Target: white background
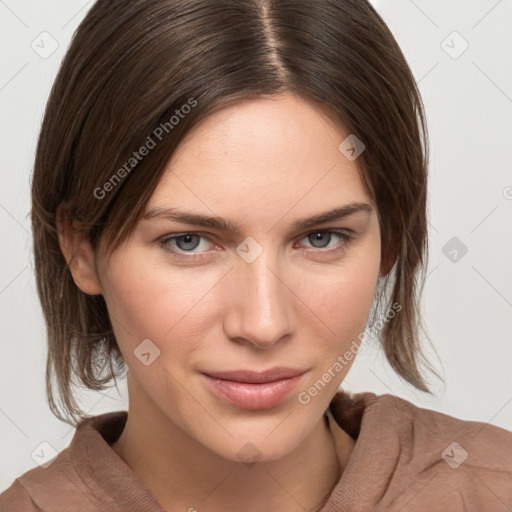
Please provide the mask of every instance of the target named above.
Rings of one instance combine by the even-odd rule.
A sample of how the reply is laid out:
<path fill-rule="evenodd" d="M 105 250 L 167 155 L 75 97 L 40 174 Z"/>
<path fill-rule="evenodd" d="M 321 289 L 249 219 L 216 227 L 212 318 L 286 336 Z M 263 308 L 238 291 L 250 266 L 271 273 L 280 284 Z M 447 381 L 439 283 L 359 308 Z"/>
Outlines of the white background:
<path fill-rule="evenodd" d="M 434 385 L 435 397 L 424 396 L 395 377 L 377 349 L 362 349 L 344 384 L 348 390 L 395 394 L 422 406 L 468 420 L 484 421 L 512 430 L 512 264 L 512 68 L 509 57 L 512 46 L 512 0 L 393 0 L 374 2 L 400 44 L 418 82 L 426 106 L 431 142 L 430 191 L 430 258 L 423 302 L 428 330 L 440 360 L 432 359 L 444 376 L 445 385 Z M 28 1 L 0 0 L 1 73 L 0 78 L 1 137 L 0 194 L 1 263 L 0 268 L 0 469 L 0 492 L 9 486 L 13 479 L 36 465 L 30 454 L 45 440 L 60 452 L 71 440 L 74 429 L 52 417 L 46 401 L 44 374 L 46 353 L 45 328 L 34 282 L 30 220 L 30 177 L 38 130 L 50 88 L 73 32 L 93 3 L 83 0 Z M 118 390 L 83 395 L 88 415 L 127 408 L 125 382 Z M 454 263 L 443 252 L 444 245 L 455 236 L 469 249 Z M 55 53 L 43 59 L 31 48 L 32 41 L 51 50 L 51 40 L 40 35 L 45 30 L 59 43 Z"/>

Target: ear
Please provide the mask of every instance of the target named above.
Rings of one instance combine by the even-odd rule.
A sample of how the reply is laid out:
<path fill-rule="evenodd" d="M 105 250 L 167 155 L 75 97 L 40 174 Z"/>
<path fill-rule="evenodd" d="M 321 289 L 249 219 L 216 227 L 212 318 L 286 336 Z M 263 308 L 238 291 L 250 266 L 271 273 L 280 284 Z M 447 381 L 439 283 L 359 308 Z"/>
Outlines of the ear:
<path fill-rule="evenodd" d="M 93 248 L 86 236 L 76 227 L 76 221 L 70 221 L 64 218 L 63 213 L 64 206 L 61 202 L 57 210 L 57 225 L 59 245 L 68 265 L 74 281 L 80 290 L 89 295 L 97 295 L 102 293 L 102 288 L 96 270 L 96 256 Z"/>

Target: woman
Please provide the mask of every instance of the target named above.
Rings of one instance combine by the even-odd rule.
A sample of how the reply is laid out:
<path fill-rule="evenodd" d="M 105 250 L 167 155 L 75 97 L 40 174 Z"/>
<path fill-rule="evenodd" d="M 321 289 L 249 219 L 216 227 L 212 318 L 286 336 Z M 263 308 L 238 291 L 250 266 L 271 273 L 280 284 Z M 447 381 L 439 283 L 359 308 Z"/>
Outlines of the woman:
<path fill-rule="evenodd" d="M 512 505 L 510 486 L 512 433 L 494 426 L 468 422 L 417 407 L 397 397 L 367 393 L 354 396 L 339 390 L 369 326 L 378 326 L 386 357 L 399 375 L 417 389 L 429 391 L 420 366 L 429 368 L 420 351 L 418 301 L 426 263 L 427 137 L 421 100 L 408 65 L 385 23 L 368 3 L 354 0 L 284 1 L 136 0 L 112 2 L 98 0 L 77 30 L 52 90 L 39 139 L 32 185 L 32 215 L 37 285 L 48 328 L 47 392 L 53 414 L 77 427 L 72 443 L 51 461 L 20 476 L 0 497 L 0 510 L 244 511 L 437 510 L 509 510 Z M 126 369 L 130 409 L 85 418 L 72 394 L 72 382 L 101 390 Z"/>

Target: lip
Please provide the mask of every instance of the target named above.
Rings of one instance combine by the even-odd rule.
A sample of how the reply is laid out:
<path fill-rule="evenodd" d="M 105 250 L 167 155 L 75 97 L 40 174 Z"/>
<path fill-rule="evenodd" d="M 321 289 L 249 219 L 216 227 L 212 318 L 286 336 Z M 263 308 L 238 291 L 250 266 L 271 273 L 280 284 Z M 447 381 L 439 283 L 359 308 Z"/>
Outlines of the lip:
<path fill-rule="evenodd" d="M 215 394 L 225 401 L 240 408 L 253 410 L 266 409 L 274 407 L 284 400 L 297 386 L 300 380 L 307 370 L 279 367 L 261 372 L 257 372 L 246 370 L 241 370 L 222 372 L 201 372 L 208 386 Z"/>
<path fill-rule="evenodd" d="M 241 383 L 246 383 L 257 384 L 268 383 L 283 379 L 288 379 L 302 374 L 307 370 L 301 369 L 297 369 L 285 367 L 275 367 L 264 371 L 258 372 L 250 370 L 240 370 L 217 372 L 201 372 L 211 377 L 224 380 L 234 381 Z"/>

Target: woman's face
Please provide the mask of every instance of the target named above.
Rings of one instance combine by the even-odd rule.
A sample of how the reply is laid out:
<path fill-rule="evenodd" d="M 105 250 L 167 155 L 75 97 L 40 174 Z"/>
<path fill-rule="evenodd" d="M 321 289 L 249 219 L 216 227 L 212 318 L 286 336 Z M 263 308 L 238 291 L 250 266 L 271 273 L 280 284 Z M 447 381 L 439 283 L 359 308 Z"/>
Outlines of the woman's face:
<path fill-rule="evenodd" d="M 358 174 L 355 161 L 351 161 L 337 148 L 346 136 L 327 121 L 318 108 L 288 93 L 276 99 L 262 99 L 230 107 L 209 117 L 184 139 L 148 204 L 146 212 L 157 208 L 219 219 L 238 227 L 192 224 L 153 214 L 141 220 L 130 238 L 103 263 L 99 276 L 116 337 L 132 378 L 130 409 L 136 404 L 154 418 L 173 423 L 203 445 L 226 458 L 237 461 L 243 456 L 270 460 L 282 457 L 299 445 L 318 422 L 353 362 L 352 353 L 367 322 L 379 274 L 381 242 L 377 214 Z M 221 381 L 218 389 L 205 374 L 241 370 L 259 372 L 283 366 L 303 375 L 274 385 L 240 385 Z M 325 222 L 297 223 L 352 204 L 356 206 L 349 215 Z"/>

